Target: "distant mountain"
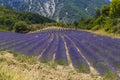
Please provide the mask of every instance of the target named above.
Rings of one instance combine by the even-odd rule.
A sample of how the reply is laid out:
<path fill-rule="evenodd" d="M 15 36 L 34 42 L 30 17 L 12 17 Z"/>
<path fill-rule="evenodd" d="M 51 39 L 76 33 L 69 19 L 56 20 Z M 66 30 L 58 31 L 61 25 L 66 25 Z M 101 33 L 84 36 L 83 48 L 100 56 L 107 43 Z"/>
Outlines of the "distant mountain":
<path fill-rule="evenodd" d="M 0 4 L 12 8 L 16 10 L 25 11 L 38 13 L 50 18 L 57 20 L 57 21 L 70 22 L 77 20 L 78 20 L 82 17 L 86 18 L 87 17 L 93 16 L 95 14 L 96 10 L 100 8 L 101 6 L 105 4 L 109 4 L 110 2 L 110 0 L 0 0 Z"/>

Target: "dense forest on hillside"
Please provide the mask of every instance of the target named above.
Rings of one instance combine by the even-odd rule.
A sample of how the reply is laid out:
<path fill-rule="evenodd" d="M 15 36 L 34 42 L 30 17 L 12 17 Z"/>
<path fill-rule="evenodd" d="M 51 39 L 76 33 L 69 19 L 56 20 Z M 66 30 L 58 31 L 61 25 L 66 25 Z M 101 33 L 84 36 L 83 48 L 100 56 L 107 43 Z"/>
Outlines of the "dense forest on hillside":
<path fill-rule="evenodd" d="M 13 10 L 9 8 L 3 7 L 5 6 L 0 6 L 0 30 L 3 31 L 9 31 L 14 30 L 14 26 L 19 25 L 25 25 L 23 26 L 33 24 L 39 24 L 48 23 L 55 22 L 55 21 L 45 17 L 39 15 L 39 14 L 27 12 L 20 12 Z"/>
<path fill-rule="evenodd" d="M 82 17 L 86 18 L 94 15 L 97 9 L 100 9 L 101 6 L 105 4 L 109 4 L 111 2 L 108 0 L 0 0 L 0 4 L 4 5 L 5 6 L 9 7 L 15 10 L 24 11 L 32 12 L 37 13 L 38 13 L 47 17 L 51 18 L 55 20 L 60 21 L 67 23 L 70 23 L 74 21 L 79 21 L 81 17 Z"/>
<path fill-rule="evenodd" d="M 109 4 L 110 3 L 109 0 L 64 0 L 64 6 L 60 12 L 59 14 L 61 15 L 59 16 L 61 20 L 62 18 L 62 21 L 66 21 L 64 22 L 69 23 L 75 21 L 79 21 L 81 17 L 87 18 L 93 16 L 98 8 L 99 10 L 101 6 L 105 4 Z"/>
<path fill-rule="evenodd" d="M 90 30 L 98 30 L 102 29 L 109 33 L 115 33 L 119 34 L 120 32 L 120 0 L 112 0 L 111 4 L 110 5 L 106 5 L 102 6 L 102 8 L 98 10 L 97 9 L 96 15 L 92 18 L 88 18 L 86 19 L 82 18 L 79 22 L 75 22 L 73 23 L 76 28 L 80 29 L 84 29 L 87 30 L 85 29 Z"/>

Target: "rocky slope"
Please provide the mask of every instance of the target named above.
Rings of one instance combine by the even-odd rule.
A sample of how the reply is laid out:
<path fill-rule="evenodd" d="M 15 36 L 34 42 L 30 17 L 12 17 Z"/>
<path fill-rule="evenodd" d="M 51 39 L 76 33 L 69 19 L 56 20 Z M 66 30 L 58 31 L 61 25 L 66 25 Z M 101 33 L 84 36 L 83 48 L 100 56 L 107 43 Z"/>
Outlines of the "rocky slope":
<path fill-rule="evenodd" d="M 89 17 L 94 15 L 96 10 L 100 8 L 103 4 L 108 4 L 111 2 L 108 0 L 0 0 L 0 4 L 3 5 L 8 6 L 6 7 L 10 7 L 16 10 L 25 11 L 33 12 L 38 13 L 43 15 L 54 19 L 58 21 L 69 22 L 71 22 L 75 20 L 79 20 L 82 17 Z"/>

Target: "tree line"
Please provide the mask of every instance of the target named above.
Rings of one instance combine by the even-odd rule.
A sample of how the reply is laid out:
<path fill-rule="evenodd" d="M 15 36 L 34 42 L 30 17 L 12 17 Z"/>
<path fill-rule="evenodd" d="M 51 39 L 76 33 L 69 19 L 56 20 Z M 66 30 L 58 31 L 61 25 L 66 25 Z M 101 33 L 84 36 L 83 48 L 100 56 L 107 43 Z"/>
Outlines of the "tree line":
<path fill-rule="evenodd" d="M 56 22 L 54 20 L 47 18 L 35 13 L 28 12 L 24 12 L 16 11 L 6 7 L 2 6 L 0 6 L 0 30 L 3 31 L 9 31 L 22 32 L 20 33 L 24 32 L 22 33 L 27 32 L 29 31 L 31 27 L 29 27 L 29 25 L 34 24 L 40 24 L 49 23 Z"/>
<path fill-rule="evenodd" d="M 111 0 L 113 1 L 109 4 L 111 5 L 104 5 L 100 8 L 102 9 L 97 10 L 95 15 L 96 16 L 92 17 L 86 19 L 82 18 L 81 19 L 79 22 L 75 22 L 70 25 L 74 25 L 75 28 L 78 29 L 92 30 L 96 30 L 103 29 L 107 32 L 112 33 L 118 33 L 119 35 L 120 31 L 120 0 Z"/>

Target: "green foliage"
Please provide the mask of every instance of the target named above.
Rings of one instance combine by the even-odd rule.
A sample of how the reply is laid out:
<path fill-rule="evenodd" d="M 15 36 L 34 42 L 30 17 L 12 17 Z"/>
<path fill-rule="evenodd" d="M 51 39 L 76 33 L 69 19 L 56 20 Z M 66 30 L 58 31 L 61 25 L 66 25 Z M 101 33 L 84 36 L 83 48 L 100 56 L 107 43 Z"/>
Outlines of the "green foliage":
<path fill-rule="evenodd" d="M 115 33 L 120 34 L 120 23 L 119 19 L 115 18 L 113 19 L 107 19 L 106 21 L 105 28 L 104 26 L 105 31 L 106 31 L 110 33 Z"/>
<path fill-rule="evenodd" d="M 20 21 L 15 23 L 14 28 L 15 32 L 20 33 L 25 33 L 29 32 L 29 29 L 27 23 L 23 21 Z"/>
<path fill-rule="evenodd" d="M 80 20 L 78 28 L 82 29 L 86 29 L 89 30 L 93 27 L 94 23 L 93 25 L 94 19 L 93 18 L 90 18 L 86 19 L 81 19 L 81 22 Z"/>
<path fill-rule="evenodd" d="M 103 76 L 103 80 L 119 80 L 118 76 L 116 76 L 116 74 L 111 71 L 107 71 Z"/>
<path fill-rule="evenodd" d="M 120 23 L 118 24 L 117 25 L 113 27 L 113 33 L 117 33 L 120 34 Z"/>
<path fill-rule="evenodd" d="M 28 22 L 26 23 L 35 24 L 39 24 L 48 23 L 55 22 L 55 21 L 48 18 L 46 18 L 42 16 L 41 16 L 38 14 L 27 12 L 20 12 L 16 15 L 18 15 L 18 19 L 24 21 Z"/>
<path fill-rule="evenodd" d="M 12 53 L 15 51 L 12 49 L 9 50 L 7 50 L 7 52 Z"/>
<path fill-rule="evenodd" d="M 100 25 L 96 25 L 91 29 L 94 31 L 98 30 L 102 27 Z"/>
<path fill-rule="evenodd" d="M 77 29 L 79 24 L 79 23 L 75 21 L 74 23 L 75 29 Z"/>
<path fill-rule="evenodd" d="M 25 62 L 31 64 L 36 64 L 38 60 L 37 56 L 27 56 L 29 55 L 25 56 L 27 55 L 22 55 L 19 53 L 14 53 L 14 55 L 12 56 L 16 57 L 14 58 L 20 62 Z"/>
<path fill-rule="evenodd" d="M 57 68 L 57 64 L 49 62 L 48 61 L 47 65 L 55 69 Z"/>
<path fill-rule="evenodd" d="M 116 18 L 120 17 L 120 0 L 112 0 L 111 4 L 110 5 L 110 15 L 111 17 Z"/>
<path fill-rule="evenodd" d="M 88 73 L 88 71 L 87 67 L 83 64 L 79 66 L 77 71 L 83 73 Z"/>
<path fill-rule="evenodd" d="M 0 31 L 7 31 L 8 29 L 8 27 L 4 25 L 0 25 Z"/>
<path fill-rule="evenodd" d="M 95 16 L 93 17 L 98 18 L 101 14 L 99 8 L 96 12 Z"/>
<path fill-rule="evenodd" d="M 23 21 L 29 25 L 33 24 L 37 24 L 50 23 L 55 22 L 55 21 L 42 16 L 38 14 L 27 12 L 21 12 L 15 11 L 11 9 L 7 8 L 3 6 L 0 6 L 0 31 L 12 31 L 14 28 L 13 27 L 17 22 L 22 21 Z"/>
<path fill-rule="evenodd" d="M 0 3 L 9 7 L 13 8 L 17 10 L 33 12 L 39 13 L 39 12 L 43 13 L 49 17 L 51 18 L 51 17 L 55 19 L 59 19 L 60 21 L 64 21 L 69 23 L 72 22 L 79 20 L 80 20 L 81 17 L 85 17 L 84 18 L 88 17 L 93 16 L 95 15 L 95 11 L 101 7 L 101 6 L 105 4 L 109 4 L 110 3 L 109 0 L 55 0 L 56 7 L 55 5 L 56 10 L 53 16 L 51 16 L 53 15 L 49 16 L 47 11 L 44 7 L 45 5 L 44 1 L 47 1 L 45 0 L 33 0 L 32 2 L 29 0 L 23 0 L 21 3 L 21 0 L 13 0 L 9 2 L 8 0 L 4 0 L 0 1 Z M 37 7 L 39 6 L 43 7 L 43 10 L 40 9 L 40 7 Z M 30 6 L 31 8 L 28 7 Z M 51 0 L 47 0 L 49 1 Z M 14 5 L 11 5 L 12 4 Z"/>
<path fill-rule="evenodd" d="M 65 61 L 61 60 L 58 60 L 56 63 L 59 65 L 65 65 L 63 66 L 67 65 Z"/>
<path fill-rule="evenodd" d="M 105 20 L 104 16 L 102 16 L 98 17 L 95 21 L 95 24 L 100 24 L 98 25 L 104 24 Z"/>
<path fill-rule="evenodd" d="M 103 5 L 101 9 L 100 10 L 100 14 L 103 16 L 109 16 L 109 13 L 110 9 L 109 5 Z"/>
<path fill-rule="evenodd" d="M 95 17 L 92 18 L 82 19 L 81 20 L 79 23 L 79 28 L 81 29 L 85 29 L 90 30 L 90 29 L 95 31 L 96 30 L 102 29 L 109 33 L 111 33 L 120 34 L 120 19 L 119 14 L 120 16 L 119 12 L 120 12 L 119 10 L 120 10 L 119 6 L 120 8 L 119 2 L 120 4 L 120 0 L 113 0 L 110 6 L 109 5 L 105 5 L 99 10 L 97 10 Z M 111 13 L 112 9 L 114 9 L 114 14 L 112 11 Z M 117 8 L 119 8 L 119 9 L 118 11 Z M 113 6 L 115 6 L 115 10 L 114 7 Z M 117 3 L 116 5 L 114 4 Z"/>
<path fill-rule="evenodd" d="M 0 63 L 6 61 L 6 59 L 4 58 L 0 58 Z"/>
<path fill-rule="evenodd" d="M 44 60 L 40 60 L 41 62 L 46 64 L 51 67 L 55 69 L 57 66 L 57 64 L 49 61 L 45 59 Z"/>
<path fill-rule="evenodd" d="M 74 80 L 72 78 L 68 78 L 67 80 Z"/>
<path fill-rule="evenodd" d="M 43 63 L 49 63 L 49 61 L 45 59 L 40 61 Z"/>

